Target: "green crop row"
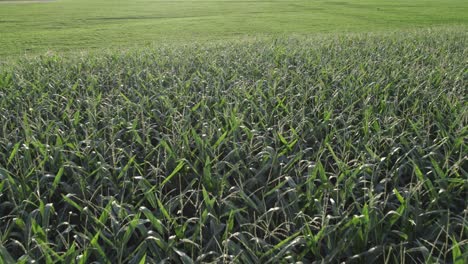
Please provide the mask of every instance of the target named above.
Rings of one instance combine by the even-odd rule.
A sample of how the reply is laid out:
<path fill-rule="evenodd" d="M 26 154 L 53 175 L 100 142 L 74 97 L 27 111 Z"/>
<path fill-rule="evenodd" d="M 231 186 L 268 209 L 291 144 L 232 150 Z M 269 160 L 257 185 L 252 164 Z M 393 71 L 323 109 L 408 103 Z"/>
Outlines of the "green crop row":
<path fill-rule="evenodd" d="M 468 174 L 467 31 L 441 31 L 405 34 L 339 36 L 223 42 L 174 48 L 169 47 L 73 56 L 47 55 L 9 63 L 0 72 L 0 262 L 75 263 L 192 263 L 221 262 L 248 263 L 338 262 L 355 263 L 465 263 L 468 257 L 467 179 Z"/>

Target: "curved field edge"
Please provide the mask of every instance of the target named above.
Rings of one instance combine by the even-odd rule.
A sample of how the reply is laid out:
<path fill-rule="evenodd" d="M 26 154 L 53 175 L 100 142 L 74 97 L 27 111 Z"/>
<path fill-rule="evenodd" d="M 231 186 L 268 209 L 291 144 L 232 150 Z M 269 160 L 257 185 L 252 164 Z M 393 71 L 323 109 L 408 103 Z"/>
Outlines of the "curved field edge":
<path fill-rule="evenodd" d="M 0 254 L 7 261 L 145 263 L 168 261 L 177 263 L 206 262 L 271 263 L 310 262 L 446 262 L 461 263 L 468 258 L 467 181 L 467 116 L 466 89 L 468 81 L 466 31 L 439 31 L 409 34 L 340 36 L 319 38 L 285 38 L 159 48 L 78 56 L 49 55 L 21 60 L 4 68 L 0 74 Z"/>

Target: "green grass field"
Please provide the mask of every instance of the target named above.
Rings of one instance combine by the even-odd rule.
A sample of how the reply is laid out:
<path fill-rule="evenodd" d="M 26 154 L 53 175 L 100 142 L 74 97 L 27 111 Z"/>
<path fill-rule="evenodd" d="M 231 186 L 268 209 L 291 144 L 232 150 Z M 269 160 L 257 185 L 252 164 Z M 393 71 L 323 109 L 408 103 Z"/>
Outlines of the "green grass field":
<path fill-rule="evenodd" d="M 182 42 L 190 42 L 194 40 L 234 39 L 240 36 L 252 36 L 278 34 L 313 34 L 321 32 L 349 32 L 392 31 L 400 29 L 447 25 L 468 25 L 468 1 L 462 0 L 396 0 L 392 1 L 376 0 L 319 1 L 313 0 L 282 1 L 278 0 L 266 1 L 243 0 L 239 1 L 196 0 L 190 1 L 127 0 L 59 0 L 55 2 L 21 3 L 0 0 L 0 56 L 15 55 L 29 53 L 34 54 L 49 51 L 66 51 L 143 46 L 153 43 Z"/>
<path fill-rule="evenodd" d="M 467 1 L 231 1 L 69 0 L 34 3 L 16 0 L 0 1 L 0 263 L 386 263 L 468 263 L 468 30 Z"/>

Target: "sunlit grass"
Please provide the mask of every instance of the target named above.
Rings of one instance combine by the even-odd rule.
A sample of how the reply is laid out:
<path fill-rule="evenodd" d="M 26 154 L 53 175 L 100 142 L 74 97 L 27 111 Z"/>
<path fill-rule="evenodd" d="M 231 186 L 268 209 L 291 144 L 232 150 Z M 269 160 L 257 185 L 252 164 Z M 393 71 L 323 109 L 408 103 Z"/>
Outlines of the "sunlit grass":
<path fill-rule="evenodd" d="M 0 1 L 0 61 L 6 57 L 16 57 L 24 54 L 35 55 L 49 51 L 58 52 L 98 50 L 112 48 L 147 47 L 148 45 L 166 43 L 173 44 L 207 40 L 235 40 L 239 37 L 278 36 L 295 34 L 306 35 L 327 33 L 374 32 L 388 32 L 411 29 L 458 26 L 468 27 L 468 0 L 394 0 L 390 1 L 376 0 L 226 0 L 81 0 L 31 1 Z"/>

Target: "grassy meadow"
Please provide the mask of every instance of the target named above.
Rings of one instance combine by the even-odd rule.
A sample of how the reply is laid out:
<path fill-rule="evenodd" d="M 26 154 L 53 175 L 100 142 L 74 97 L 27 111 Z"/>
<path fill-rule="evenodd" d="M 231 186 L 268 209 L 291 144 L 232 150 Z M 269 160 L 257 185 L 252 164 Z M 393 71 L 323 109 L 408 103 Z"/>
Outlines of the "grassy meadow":
<path fill-rule="evenodd" d="M 151 45 L 153 43 L 189 43 L 193 41 L 220 39 L 234 40 L 241 36 L 308 34 L 328 32 L 349 32 L 394 31 L 399 29 L 468 24 L 468 2 L 464 0 L 394 0 L 390 1 L 378 0 L 349 0 L 345 1 L 317 0 L 296 0 L 292 1 L 272 0 L 202 0 L 180 1 L 152 0 L 69 0 L 46 1 L 39 0 L 35 3 L 15 0 L 0 0 L 0 57 L 42 53 L 49 51 L 71 51 Z"/>
<path fill-rule="evenodd" d="M 0 0 L 0 263 L 405 263 L 445 263 L 462 264 L 468 262 L 468 2 L 459 0 L 365 1 L 235 1 L 65 0 L 41 2 Z"/>

